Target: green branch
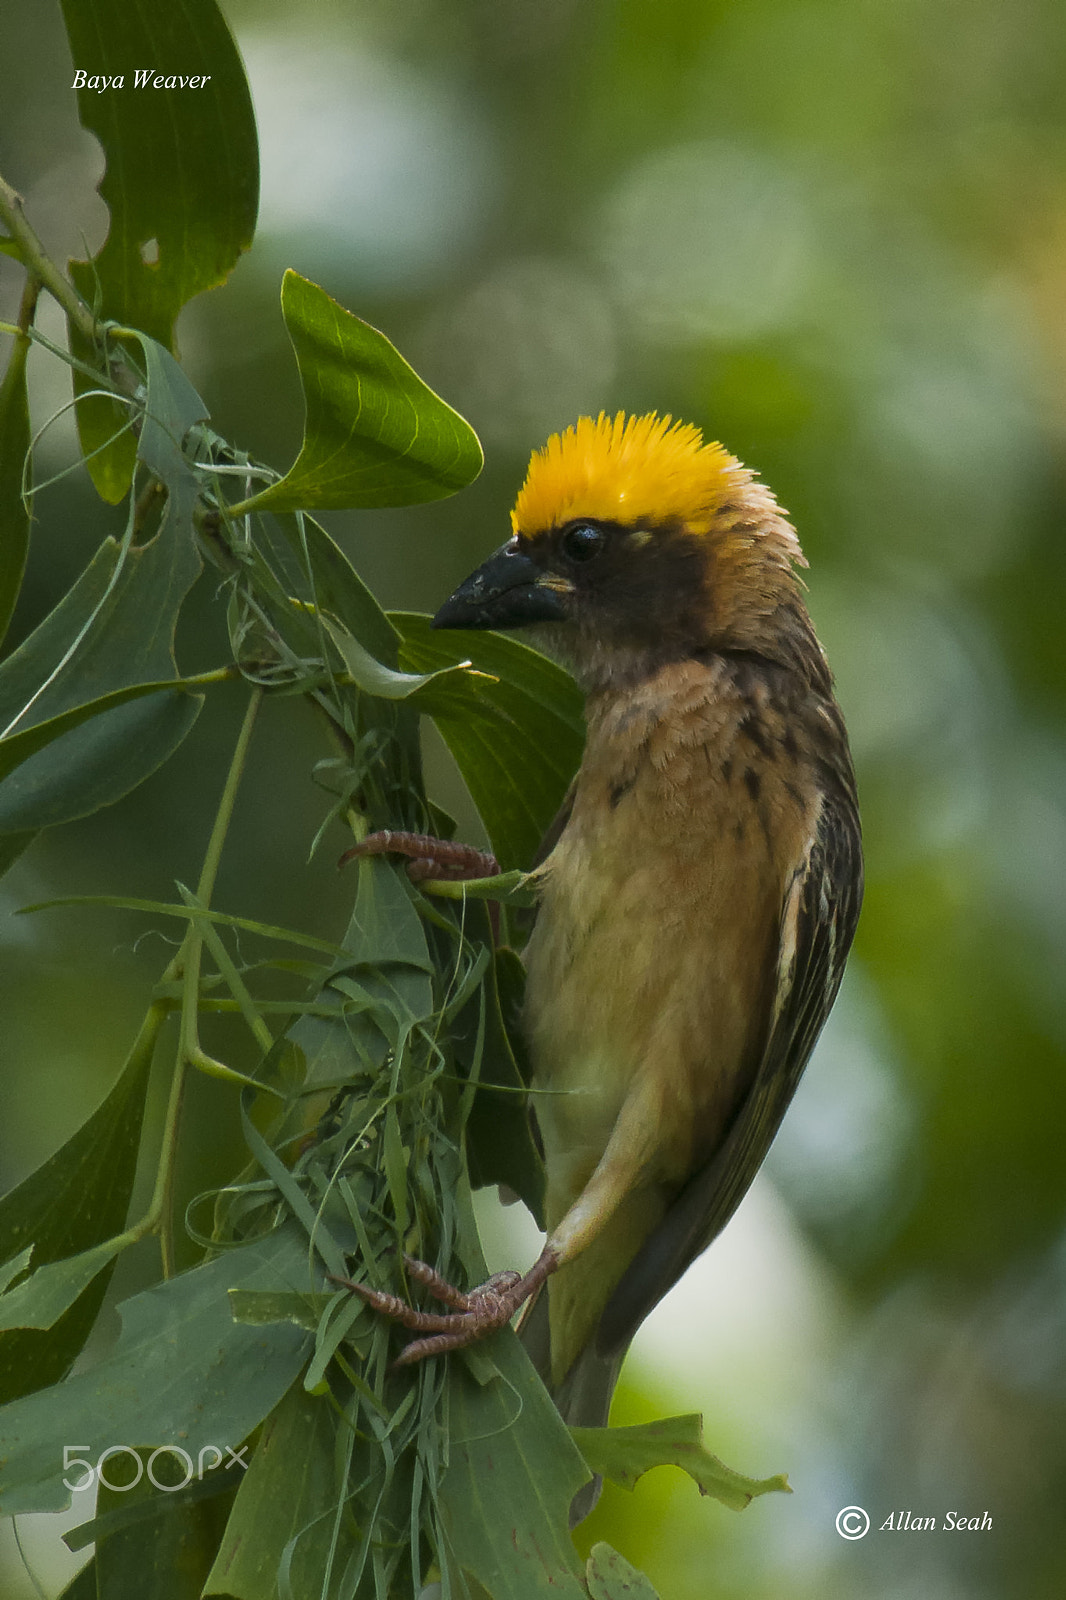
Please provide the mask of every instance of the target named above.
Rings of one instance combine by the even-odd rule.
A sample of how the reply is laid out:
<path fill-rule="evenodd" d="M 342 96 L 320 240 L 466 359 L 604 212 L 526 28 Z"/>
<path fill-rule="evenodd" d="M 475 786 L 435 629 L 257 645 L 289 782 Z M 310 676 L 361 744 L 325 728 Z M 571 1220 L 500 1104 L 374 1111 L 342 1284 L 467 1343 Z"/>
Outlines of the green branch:
<path fill-rule="evenodd" d="M 18 246 L 22 261 L 28 272 L 39 280 L 65 311 L 70 321 L 87 340 L 95 343 L 99 335 L 95 319 L 72 285 L 47 254 L 37 234 L 26 219 L 21 196 L 0 176 L 0 217 Z"/>

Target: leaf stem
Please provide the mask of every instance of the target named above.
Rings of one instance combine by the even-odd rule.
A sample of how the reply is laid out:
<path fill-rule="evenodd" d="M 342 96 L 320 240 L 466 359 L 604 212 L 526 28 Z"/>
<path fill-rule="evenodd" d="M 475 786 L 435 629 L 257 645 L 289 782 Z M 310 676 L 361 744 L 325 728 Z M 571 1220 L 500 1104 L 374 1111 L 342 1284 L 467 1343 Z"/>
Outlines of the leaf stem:
<path fill-rule="evenodd" d="M 173 1193 L 179 1130 L 187 1072 L 190 1066 L 229 1078 L 231 1070 L 207 1055 L 201 1048 L 198 1036 L 199 991 L 203 933 L 196 920 L 190 923 L 181 948 L 164 978 L 181 975 L 183 987 L 179 1040 L 162 1139 L 155 1191 L 149 1214 L 159 1231 L 164 1278 L 173 1276 L 175 1268 L 173 1217 Z M 252 734 L 263 691 L 256 687 L 250 696 L 207 847 L 197 889 L 197 900 L 205 909 L 209 906 Z"/>

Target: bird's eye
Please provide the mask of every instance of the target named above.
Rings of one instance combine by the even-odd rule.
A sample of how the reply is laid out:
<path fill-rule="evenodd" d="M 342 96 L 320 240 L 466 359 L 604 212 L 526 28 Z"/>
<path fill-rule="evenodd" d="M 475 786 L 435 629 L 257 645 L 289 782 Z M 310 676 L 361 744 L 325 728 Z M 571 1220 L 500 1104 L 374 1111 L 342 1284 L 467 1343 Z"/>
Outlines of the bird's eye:
<path fill-rule="evenodd" d="M 586 562 L 600 553 L 606 541 L 604 530 L 593 523 L 579 523 L 567 529 L 562 538 L 562 551 L 569 559 L 576 562 Z"/>

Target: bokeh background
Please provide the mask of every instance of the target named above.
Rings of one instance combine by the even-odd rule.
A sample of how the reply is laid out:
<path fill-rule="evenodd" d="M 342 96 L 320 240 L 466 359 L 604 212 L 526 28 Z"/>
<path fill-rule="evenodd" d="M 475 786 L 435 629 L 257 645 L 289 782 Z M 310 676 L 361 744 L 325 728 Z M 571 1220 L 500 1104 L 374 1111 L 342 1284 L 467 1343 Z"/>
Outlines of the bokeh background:
<path fill-rule="evenodd" d="M 811 563 L 810 605 L 836 672 L 859 772 L 868 854 L 867 904 L 843 994 L 765 1170 L 728 1232 L 651 1320 L 634 1349 L 614 1420 L 700 1409 L 711 1448 L 744 1472 L 788 1471 L 795 1490 L 733 1516 L 669 1471 L 605 1497 L 594 1527 L 648 1571 L 665 1600 L 1051 1600 L 1066 1593 L 1066 624 L 1066 18 L 1059 0 L 538 0 L 364 0 L 360 6 L 228 0 L 261 122 L 264 188 L 258 241 L 227 287 L 189 306 L 180 323 L 181 350 L 222 434 L 283 468 L 299 444 L 300 396 L 277 305 L 281 269 L 292 264 L 384 331 L 482 434 L 488 466 L 472 490 L 435 508 L 329 519 L 385 603 L 429 609 L 507 532 L 506 515 L 532 446 L 583 411 L 657 408 L 697 422 L 761 472 L 793 514 Z M 40 840 L 0 887 L 0 1177 L 5 1188 L 47 1155 L 90 1111 L 112 1079 L 168 949 L 140 920 L 82 910 L 8 914 L 47 895 L 106 892 L 167 896 L 195 876 L 239 707 L 238 691 L 211 704 L 178 759 L 125 805 Z M 40 0 L 6 0 L 0 65 L 0 167 L 59 260 L 103 239 L 99 149 L 79 128 L 59 10 Z M 268 706 L 217 897 L 231 911 L 328 931 L 340 928 L 350 888 L 308 846 L 328 802 L 312 781 L 315 732 L 291 704 Z M 12 642 L 44 614 L 113 521 L 77 472 L 43 496 L 30 575 Z M 195 1085 L 188 1192 L 224 1179 L 239 1137 L 226 1091 Z M 223 607 L 207 581 L 180 645 L 190 668 L 220 660 Z M 23 1540 L 47 1594 L 73 1569 L 50 1519 L 25 1519 Z M 907 1513 L 992 1517 L 987 1532 L 878 1531 Z M 429 749 L 434 782 L 470 837 L 478 829 L 441 751 Z M 65 402 L 62 372 L 34 356 L 38 423 Z M 56 423 L 38 455 L 45 476 L 70 461 L 69 421 Z M 837 1536 L 836 1511 L 857 1503 L 874 1521 L 861 1542 Z M 4 1595 L 33 1593 L 9 1541 L 0 1575 Z M 0 256 L 2 314 L 11 315 L 19 274 Z M 146 1263 L 123 1262 L 114 1292 L 135 1289 Z M 489 1217 L 498 1255 L 527 1248 Z"/>

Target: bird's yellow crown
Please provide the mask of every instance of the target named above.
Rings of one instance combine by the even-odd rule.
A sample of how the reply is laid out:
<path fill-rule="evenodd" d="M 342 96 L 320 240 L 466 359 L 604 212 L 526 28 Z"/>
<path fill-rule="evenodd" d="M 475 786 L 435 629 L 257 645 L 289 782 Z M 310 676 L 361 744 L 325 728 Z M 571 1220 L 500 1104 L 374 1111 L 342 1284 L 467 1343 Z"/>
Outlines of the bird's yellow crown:
<path fill-rule="evenodd" d="M 602 411 L 596 421 L 586 415 L 560 434 L 553 434 L 542 449 L 533 453 L 526 478 L 512 513 L 512 530 L 521 540 L 580 516 L 632 526 L 679 521 L 696 534 L 708 531 L 715 513 L 733 488 L 750 481 L 750 473 L 717 442 L 704 443 L 700 429 L 654 412 L 638 417 L 619 412 L 611 419 Z"/>

